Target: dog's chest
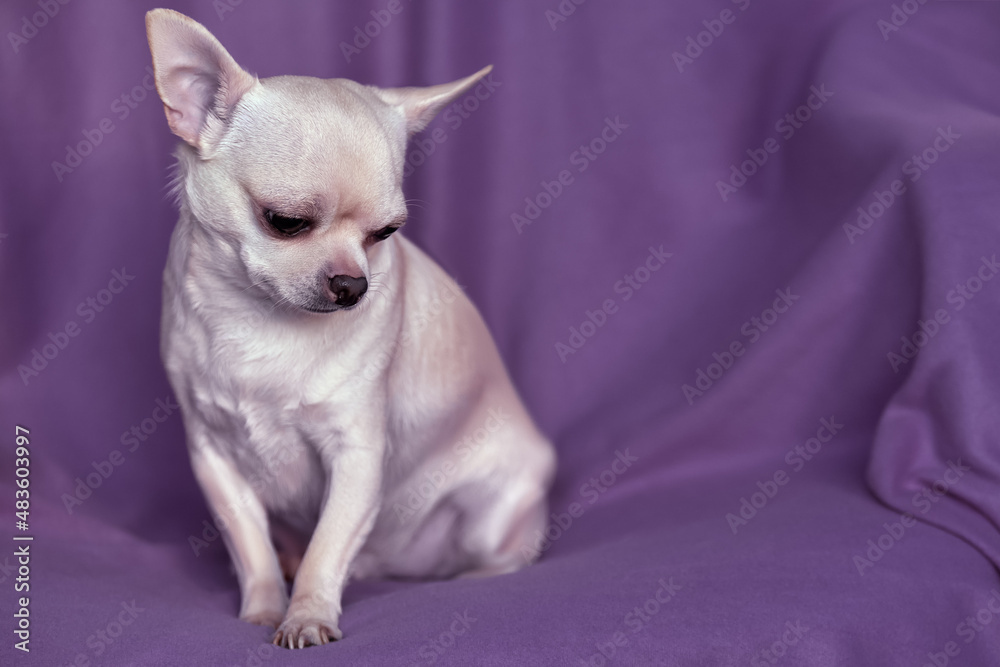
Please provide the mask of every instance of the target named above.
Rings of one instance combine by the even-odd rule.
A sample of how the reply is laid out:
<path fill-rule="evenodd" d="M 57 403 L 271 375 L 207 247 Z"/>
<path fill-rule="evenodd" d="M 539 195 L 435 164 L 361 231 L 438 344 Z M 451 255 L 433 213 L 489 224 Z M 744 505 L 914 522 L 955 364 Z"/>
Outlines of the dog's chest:
<path fill-rule="evenodd" d="M 283 404 L 278 398 L 256 388 L 253 392 L 239 391 L 238 385 L 227 387 L 228 391 L 196 391 L 199 412 L 207 416 L 217 426 L 215 444 L 234 464 L 267 509 L 298 523 L 296 516 L 304 520 L 317 514 L 325 483 L 322 467 L 315 449 L 297 426 L 303 418 L 300 409 Z"/>
<path fill-rule="evenodd" d="M 319 318 L 297 321 L 269 316 L 269 310 L 253 318 L 223 300 L 211 307 L 192 308 L 190 304 L 209 303 L 214 292 L 192 280 L 176 279 L 178 299 L 167 302 L 165 362 L 191 413 L 184 418 L 197 420 L 211 435 L 210 444 L 231 460 L 269 511 L 302 528 L 316 519 L 326 488 L 331 452 L 336 450 L 337 439 L 356 421 L 357 411 L 369 403 L 362 398 L 375 387 L 386 363 L 377 353 L 383 348 L 378 333 L 389 329 L 385 320 L 378 317 L 381 308 L 369 308 L 362 326 L 356 319 L 335 321 Z"/>
<path fill-rule="evenodd" d="M 336 412 L 327 405 L 317 406 L 315 400 L 320 391 L 314 385 L 316 363 L 308 364 L 296 354 L 284 353 L 274 345 L 266 348 L 252 343 L 214 340 L 210 343 L 198 371 L 188 374 L 195 409 L 215 434 L 213 442 L 235 465 L 268 510 L 305 529 L 316 519 L 326 484 L 324 469 L 315 445 L 306 434 L 323 429 L 336 430 Z"/>

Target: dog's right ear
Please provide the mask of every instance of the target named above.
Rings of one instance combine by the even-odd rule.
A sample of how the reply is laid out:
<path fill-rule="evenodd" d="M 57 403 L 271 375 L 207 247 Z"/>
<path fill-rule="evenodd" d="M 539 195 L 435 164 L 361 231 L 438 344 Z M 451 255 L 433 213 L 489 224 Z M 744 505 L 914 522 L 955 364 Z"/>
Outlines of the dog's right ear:
<path fill-rule="evenodd" d="M 156 86 L 164 107 L 170 129 L 186 142 L 196 148 L 204 158 L 218 142 L 225 130 L 228 118 L 241 97 L 257 83 L 257 79 L 242 69 L 209 31 L 199 23 L 184 15 L 168 9 L 154 9 L 146 14 L 147 35 L 152 55 Z"/>

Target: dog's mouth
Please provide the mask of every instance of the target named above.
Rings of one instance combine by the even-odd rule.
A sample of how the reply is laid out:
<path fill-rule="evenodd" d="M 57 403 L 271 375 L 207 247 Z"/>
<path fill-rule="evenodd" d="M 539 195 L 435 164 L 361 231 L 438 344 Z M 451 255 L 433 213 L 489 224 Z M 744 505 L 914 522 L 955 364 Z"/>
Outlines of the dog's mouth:
<path fill-rule="evenodd" d="M 304 311 L 312 314 L 323 315 L 339 311 L 349 311 L 357 308 L 366 301 L 367 295 L 364 295 L 355 302 L 349 305 L 339 304 L 315 292 L 292 296 L 286 296 L 266 278 L 257 281 L 253 286 L 259 289 L 267 299 L 273 302 L 275 308 L 286 309 L 292 311 Z"/>
<path fill-rule="evenodd" d="M 304 310 L 311 313 L 320 314 L 328 314 L 333 312 L 354 310 L 360 306 L 363 300 L 363 299 L 349 306 L 341 306 L 336 304 L 330 303 L 319 305 L 314 304 L 299 306 Z"/>

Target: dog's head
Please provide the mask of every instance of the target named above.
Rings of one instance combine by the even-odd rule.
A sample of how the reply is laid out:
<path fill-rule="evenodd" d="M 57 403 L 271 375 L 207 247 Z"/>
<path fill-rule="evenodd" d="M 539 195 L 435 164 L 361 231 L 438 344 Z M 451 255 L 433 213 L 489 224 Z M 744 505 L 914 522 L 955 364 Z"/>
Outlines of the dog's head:
<path fill-rule="evenodd" d="M 407 138 L 425 127 L 442 108 L 471 87 L 490 71 L 488 67 L 465 79 L 426 88 L 381 89 L 342 79 L 283 76 L 260 80 L 243 70 L 204 26 L 175 11 L 159 9 L 147 13 L 146 21 L 157 86 L 171 130 L 190 146 L 181 151 L 183 198 L 195 218 L 213 238 L 217 259 L 228 270 L 241 269 L 242 279 L 278 303 L 320 313 L 353 307 L 362 299 L 372 278 L 371 266 L 384 249 L 382 243 L 405 223 L 407 210 L 401 187 Z"/>

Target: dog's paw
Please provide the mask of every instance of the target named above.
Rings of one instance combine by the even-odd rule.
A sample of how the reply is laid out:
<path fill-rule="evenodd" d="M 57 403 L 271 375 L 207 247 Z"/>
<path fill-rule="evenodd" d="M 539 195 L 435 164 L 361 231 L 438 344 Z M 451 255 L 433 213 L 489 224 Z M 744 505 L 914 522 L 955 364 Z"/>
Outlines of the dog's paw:
<path fill-rule="evenodd" d="M 286 618 L 278 628 L 272 643 L 277 646 L 292 649 L 326 644 L 330 642 L 342 639 L 343 635 L 335 622 L 313 618 Z"/>
<path fill-rule="evenodd" d="M 253 624 L 267 627 L 276 628 L 280 625 L 284 617 L 284 612 L 279 610 L 262 610 L 241 615 L 240 619 L 246 622 Z"/>

